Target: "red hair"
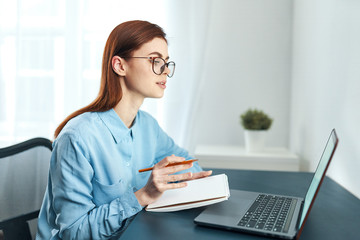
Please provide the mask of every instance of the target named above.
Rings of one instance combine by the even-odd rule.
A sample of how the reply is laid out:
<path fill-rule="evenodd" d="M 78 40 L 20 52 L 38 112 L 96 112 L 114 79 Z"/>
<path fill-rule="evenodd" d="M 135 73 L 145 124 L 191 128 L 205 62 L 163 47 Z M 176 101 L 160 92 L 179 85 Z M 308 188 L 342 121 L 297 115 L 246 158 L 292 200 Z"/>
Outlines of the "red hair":
<path fill-rule="evenodd" d="M 99 92 L 97 97 L 93 102 L 69 115 L 56 129 L 54 134 L 55 139 L 69 120 L 85 112 L 103 112 L 111 109 L 116 106 L 122 97 L 122 91 L 118 75 L 114 71 L 112 67 L 112 58 L 117 55 L 123 58 L 130 57 L 133 52 L 141 47 L 143 44 L 148 42 L 157 37 L 164 39 L 166 41 L 166 35 L 161 27 L 146 21 L 135 20 L 122 23 L 115 27 L 108 37 L 103 54 L 102 65 L 101 83 Z"/>

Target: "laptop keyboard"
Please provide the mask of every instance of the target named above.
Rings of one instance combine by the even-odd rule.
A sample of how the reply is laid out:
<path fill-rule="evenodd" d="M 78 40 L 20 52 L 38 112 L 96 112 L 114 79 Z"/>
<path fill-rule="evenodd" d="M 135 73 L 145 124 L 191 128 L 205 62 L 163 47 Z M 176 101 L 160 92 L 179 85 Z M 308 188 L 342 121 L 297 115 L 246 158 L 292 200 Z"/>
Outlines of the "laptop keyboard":
<path fill-rule="evenodd" d="M 252 228 L 275 232 L 288 232 L 292 216 L 294 212 L 297 200 L 292 198 L 276 196 L 263 194 L 259 194 L 259 195 L 255 201 L 238 224 L 239 226 L 243 226 L 248 228 Z"/>

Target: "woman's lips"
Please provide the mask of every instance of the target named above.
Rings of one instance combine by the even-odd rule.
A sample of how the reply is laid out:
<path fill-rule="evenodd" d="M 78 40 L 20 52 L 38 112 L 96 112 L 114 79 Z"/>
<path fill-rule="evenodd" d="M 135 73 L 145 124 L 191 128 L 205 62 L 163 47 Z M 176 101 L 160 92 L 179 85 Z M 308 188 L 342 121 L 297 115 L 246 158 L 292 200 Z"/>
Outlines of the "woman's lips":
<path fill-rule="evenodd" d="M 161 81 L 163 82 L 157 82 L 156 84 L 162 88 L 165 89 L 166 87 L 166 81 Z"/>

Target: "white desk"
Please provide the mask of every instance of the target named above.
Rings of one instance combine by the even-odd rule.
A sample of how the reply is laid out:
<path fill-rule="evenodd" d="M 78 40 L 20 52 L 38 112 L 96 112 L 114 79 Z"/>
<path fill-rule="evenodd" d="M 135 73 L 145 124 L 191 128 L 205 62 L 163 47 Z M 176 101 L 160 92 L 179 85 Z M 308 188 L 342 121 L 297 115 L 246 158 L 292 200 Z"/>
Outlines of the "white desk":
<path fill-rule="evenodd" d="M 266 148 L 263 152 L 255 153 L 250 153 L 246 151 L 244 147 L 237 146 L 205 145 L 200 145 L 196 147 L 195 153 L 195 157 L 199 159 L 199 163 L 202 167 L 207 168 L 241 169 L 282 171 L 299 171 L 299 157 L 285 148 Z"/>

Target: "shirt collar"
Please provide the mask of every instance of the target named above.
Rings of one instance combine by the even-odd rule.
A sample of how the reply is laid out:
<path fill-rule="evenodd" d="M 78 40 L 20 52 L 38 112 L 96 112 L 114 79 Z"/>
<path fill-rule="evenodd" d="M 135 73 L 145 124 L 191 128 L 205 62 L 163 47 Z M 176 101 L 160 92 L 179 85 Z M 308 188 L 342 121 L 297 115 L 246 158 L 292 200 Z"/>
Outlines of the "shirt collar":
<path fill-rule="evenodd" d="M 126 127 L 126 126 L 121 119 L 117 114 L 114 109 L 110 109 L 110 110 L 103 112 L 98 112 L 98 114 L 100 118 L 104 123 L 112 135 L 116 143 L 119 143 L 121 140 L 134 136 L 134 132 L 136 128 L 136 122 L 137 116 L 135 117 L 134 122 L 131 128 Z"/>

